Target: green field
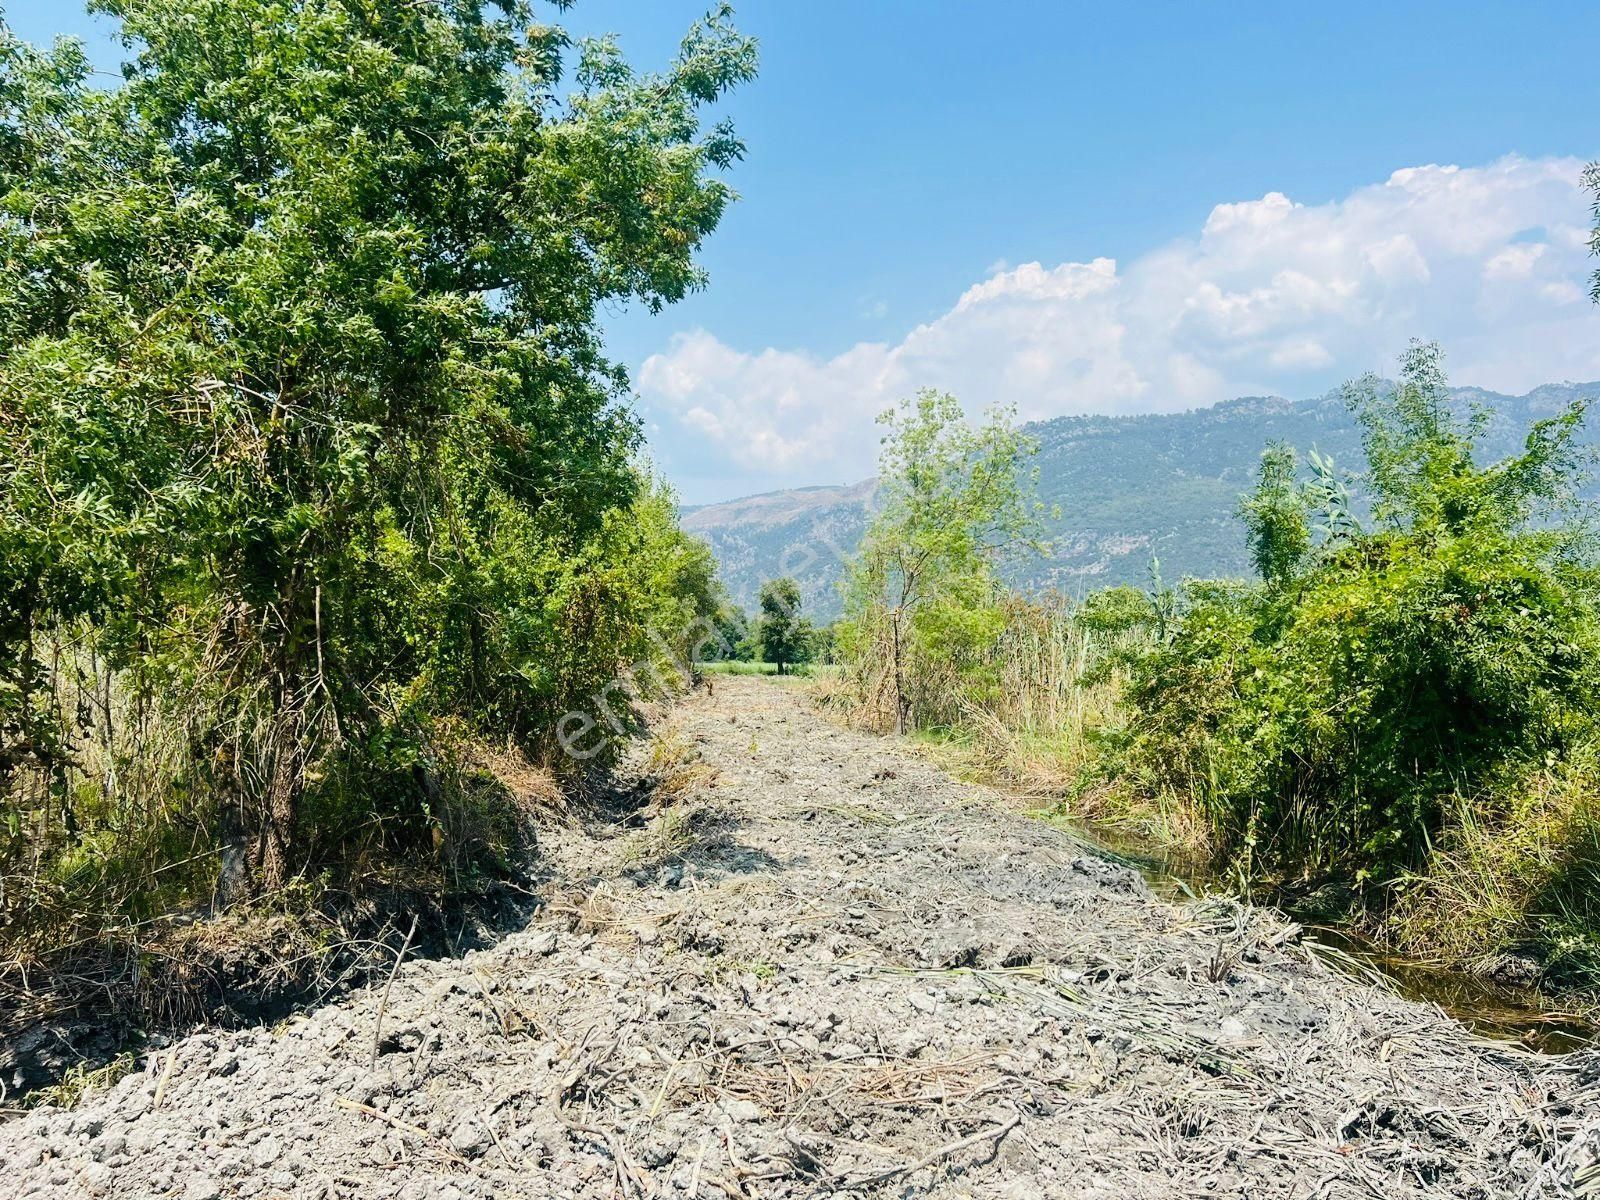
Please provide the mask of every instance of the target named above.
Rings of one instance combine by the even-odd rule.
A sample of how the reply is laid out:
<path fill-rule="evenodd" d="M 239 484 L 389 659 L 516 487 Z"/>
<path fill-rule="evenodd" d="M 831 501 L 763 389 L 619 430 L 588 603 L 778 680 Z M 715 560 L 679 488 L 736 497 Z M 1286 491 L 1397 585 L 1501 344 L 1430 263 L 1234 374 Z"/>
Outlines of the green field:
<path fill-rule="evenodd" d="M 702 673 L 710 675 L 733 675 L 750 676 L 755 675 L 774 676 L 778 674 L 777 664 L 755 661 L 724 660 L 700 662 L 696 666 Z M 824 676 L 838 669 L 834 666 L 826 664 L 797 664 L 786 667 L 786 675 L 803 678 Z"/>

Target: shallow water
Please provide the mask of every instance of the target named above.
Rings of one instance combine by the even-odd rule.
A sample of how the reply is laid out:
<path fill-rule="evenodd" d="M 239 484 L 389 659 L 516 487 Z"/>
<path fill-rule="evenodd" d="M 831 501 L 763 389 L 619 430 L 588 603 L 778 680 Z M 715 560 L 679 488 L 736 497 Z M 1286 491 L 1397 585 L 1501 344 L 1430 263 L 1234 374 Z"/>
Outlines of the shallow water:
<path fill-rule="evenodd" d="M 1325 962 L 1352 975 L 1380 975 L 1397 993 L 1411 999 L 1435 1005 L 1479 1035 L 1515 1043 L 1540 1053 L 1557 1055 L 1600 1045 L 1600 1027 L 1576 1014 L 1558 1010 L 1537 989 L 1501 983 L 1465 971 L 1439 967 L 1385 951 L 1348 930 L 1329 927 L 1305 916 L 1306 938 L 1333 951 L 1322 956 Z M 1071 833 L 1099 853 L 1140 870 L 1154 891 L 1174 899 L 1227 890 L 1217 876 L 1200 864 L 1117 829 L 1053 815 L 1048 820 Z M 1291 905 L 1283 908 L 1292 917 L 1300 917 Z"/>

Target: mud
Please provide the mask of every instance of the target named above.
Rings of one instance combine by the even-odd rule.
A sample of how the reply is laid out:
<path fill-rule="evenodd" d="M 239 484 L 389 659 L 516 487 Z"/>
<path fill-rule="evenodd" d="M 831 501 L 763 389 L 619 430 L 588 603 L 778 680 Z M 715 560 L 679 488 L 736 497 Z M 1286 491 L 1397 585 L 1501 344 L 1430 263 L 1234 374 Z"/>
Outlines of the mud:
<path fill-rule="evenodd" d="M 809 711 L 797 693 L 763 680 L 729 678 L 683 705 L 666 723 L 633 802 L 543 833 L 543 906 L 525 928 L 458 958 L 405 962 L 393 977 L 270 1029 L 195 1034 L 151 1055 L 142 1070 L 67 1112 L 42 1109 L 0 1128 L 0 1196 L 325 1198 L 922 1196 L 988 1198 L 1553 1196 L 1577 1194 L 1600 1151 L 1600 1052 L 1545 1058 L 1478 1038 L 1442 1013 L 1326 967 L 1283 916 L 1217 901 L 1177 905 L 1151 895 L 1138 873 L 1094 857 L 1064 832 L 1010 813 L 1001 797 L 952 779 L 890 742 L 838 729 Z"/>

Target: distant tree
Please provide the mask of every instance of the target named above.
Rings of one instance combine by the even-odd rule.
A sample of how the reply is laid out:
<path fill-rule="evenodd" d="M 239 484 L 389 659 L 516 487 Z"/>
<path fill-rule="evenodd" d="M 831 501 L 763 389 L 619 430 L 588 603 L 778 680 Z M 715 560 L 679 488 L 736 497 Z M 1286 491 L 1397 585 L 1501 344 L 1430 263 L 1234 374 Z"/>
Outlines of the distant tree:
<path fill-rule="evenodd" d="M 725 601 L 716 608 L 711 618 L 716 635 L 708 640 L 700 652 L 705 661 L 749 661 L 755 657 L 756 649 L 750 620 L 744 609 L 730 602 Z"/>
<path fill-rule="evenodd" d="M 811 658 L 813 633 L 809 622 L 799 616 L 802 600 L 799 585 L 791 578 L 785 577 L 770 581 L 762 586 L 759 600 L 761 611 L 759 627 L 759 641 L 763 660 L 777 664 L 779 674 L 784 674 L 788 665 L 806 662 Z"/>
<path fill-rule="evenodd" d="M 810 662 L 823 663 L 831 664 L 837 661 L 837 641 L 838 623 L 834 622 L 813 629 Z"/>

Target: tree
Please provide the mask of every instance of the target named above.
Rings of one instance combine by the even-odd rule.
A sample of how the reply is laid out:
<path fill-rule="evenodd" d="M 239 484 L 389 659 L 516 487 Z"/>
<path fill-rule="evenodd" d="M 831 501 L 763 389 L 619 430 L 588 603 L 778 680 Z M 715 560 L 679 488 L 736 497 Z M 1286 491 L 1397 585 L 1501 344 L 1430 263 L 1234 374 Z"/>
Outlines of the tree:
<path fill-rule="evenodd" d="M 706 639 L 702 649 L 702 658 L 707 661 L 747 661 L 755 657 L 754 638 L 749 617 L 741 607 L 723 598 L 710 617 L 714 635 Z"/>
<path fill-rule="evenodd" d="M 624 517 L 651 498 L 633 462 L 639 424 L 624 404 L 626 376 L 604 356 L 597 313 L 629 297 L 658 309 L 701 283 L 693 255 L 732 197 L 714 173 L 740 157 L 742 147 L 725 124 L 703 133 L 700 112 L 754 72 L 754 50 L 721 7 L 692 29 L 665 75 L 635 75 L 608 39 L 575 44 L 522 0 L 96 0 L 115 19 L 129 55 L 120 88 L 98 88 L 76 43 L 41 53 L 0 32 L 0 547 L 0 787 L 19 765 L 58 779 L 71 766 L 43 703 L 39 638 L 68 622 L 88 623 L 97 651 L 150 699 L 181 694 L 192 781 L 242 822 L 264 887 L 296 870 L 306 789 L 364 764 L 405 777 L 427 770 L 413 733 L 419 714 L 453 712 L 531 736 L 633 651 L 663 587 L 676 588 L 696 571 L 643 573 L 622 555 L 660 553 L 676 529 Z M 577 91 L 557 98 L 570 54 Z"/>
<path fill-rule="evenodd" d="M 808 662 L 811 656 L 813 635 L 809 621 L 798 616 L 803 600 L 797 582 L 791 578 L 785 577 L 764 583 L 760 589 L 759 602 L 761 613 L 758 630 L 762 661 L 776 663 L 780 675 L 784 674 L 787 665 Z"/>
<path fill-rule="evenodd" d="M 956 399 L 947 393 L 927 390 L 879 418 L 886 429 L 880 461 L 880 509 L 869 526 L 845 579 L 846 617 L 840 636 L 845 648 L 864 675 L 863 688 L 874 696 L 888 690 L 894 730 L 904 733 L 914 718 L 910 671 L 915 667 L 959 678 L 999 631 L 1004 620 L 995 601 L 997 569 L 1007 556 L 1026 549 L 1039 549 L 1040 505 L 1031 498 L 1038 471 L 1027 472 L 1025 463 L 1037 451 L 1037 442 L 1014 429 L 1012 410 L 993 410 L 982 427 L 969 426 Z"/>
<path fill-rule="evenodd" d="M 1485 468 L 1474 462 L 1475 445 L 1489 423 L 1490 411 L 1476 406 L 1463 418 L 1454 411 L 1439 345 L 1414 341 L 1402 357 L 1399 383 L 1390 388 L 1371 374 L 1346 386 L 1345 399 L 1361 423 L 1375 518 L 1384 526 L 1428 536 L 1504 536 L 1523 529 L 1535 513 L 1554 514 L 1572 501 L 1591 464 L 1593 451 L 1577 441 L 1590 403 L 1582 398 L 1551 417 L 1534 422 L 1526 437 L 1523 452 Z M 1567 531 L 1583 533 L 1576 524 Z M 1556 529 L 1545 521 L 1547 534 Z"/>
<path fill-rule="evenodd" d="M 1239 514 L 1246 527 L 1246 540 L 1258 575 L 1268 584 L 1282 584 L 1290 578 L 1310 548 L 1311 539 L 1305 495 L 1296 482 L 1296 456 L 1293 449 L 1279 442 L 1266 447 L 1261 457 L 1256 488 L 1239 503 Z"/>

